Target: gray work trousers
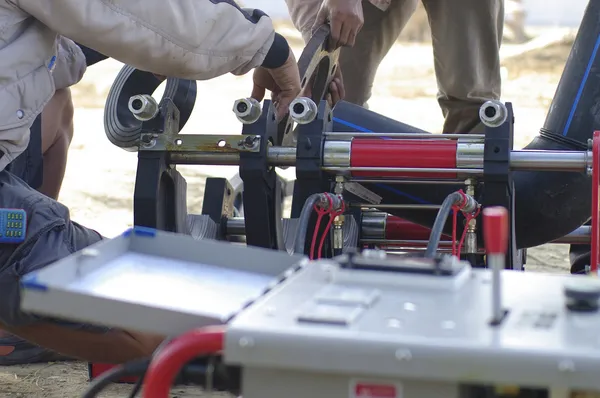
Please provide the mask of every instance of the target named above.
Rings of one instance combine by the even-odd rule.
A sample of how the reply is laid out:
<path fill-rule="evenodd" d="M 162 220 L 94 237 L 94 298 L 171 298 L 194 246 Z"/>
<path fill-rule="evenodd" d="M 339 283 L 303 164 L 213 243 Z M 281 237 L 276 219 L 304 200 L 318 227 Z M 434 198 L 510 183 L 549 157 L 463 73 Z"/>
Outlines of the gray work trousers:
<path fill-rule="evenodd" d="M 499 50 L 502 38 L 504 17 L 504 0 L 422 0 L 431 28 L 435 70 L 439 92 L 438 101 L 445 118 L 443 133 L 466 133 L 480 130 L 479 108 L 487 100 L 500 98 L 501 84 Z M 344 78 L 347 101 L 364 106 L 371 96 L 374 80 L 379 65 L 394 44 L 416 8 L 418 0 L 393 0 L 387 11 L 382 11 L 367 1 L 363 1 L 364 25 L 357 37 L 355 47 L 341 49 L 340 65 Z"/>

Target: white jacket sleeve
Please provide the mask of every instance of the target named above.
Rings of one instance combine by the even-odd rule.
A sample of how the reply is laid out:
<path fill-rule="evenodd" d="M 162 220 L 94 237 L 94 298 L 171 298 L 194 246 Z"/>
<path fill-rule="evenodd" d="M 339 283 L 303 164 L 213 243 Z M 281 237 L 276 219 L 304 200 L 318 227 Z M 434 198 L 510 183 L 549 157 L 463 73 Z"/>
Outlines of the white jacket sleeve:
<path fill-rule="evenodd" d="M 77 84 L 82 78 L 87 68 L 85 55 L 79 46 L 69 39 L 59 35 L 57 42 L 57 57 L 55 67 L 53 73 L 53 77 L 56 89 L 66 88 Z"/>
<path fill-rule="evenodd" d="M 208 79 L 228 73 L 243 74 L 260 65 L 283 63 L 281 53 L 289 48 L 285 39 L 277 38 L 270 18 L 258 10 L 242 10 L 231 0 L 12 0 L 14 4 L 58 33 L 115 59 L 140 69 L 163 75 L 195 80 Z"/>
<path fill-rule="evenodd" d="M 293 23 L 296 29 L 301 33 L 306 44 L 312 36 L 312 29 L 316 19 L 319 10 L 323 1 L 321 0 L 285 0 Z"/>

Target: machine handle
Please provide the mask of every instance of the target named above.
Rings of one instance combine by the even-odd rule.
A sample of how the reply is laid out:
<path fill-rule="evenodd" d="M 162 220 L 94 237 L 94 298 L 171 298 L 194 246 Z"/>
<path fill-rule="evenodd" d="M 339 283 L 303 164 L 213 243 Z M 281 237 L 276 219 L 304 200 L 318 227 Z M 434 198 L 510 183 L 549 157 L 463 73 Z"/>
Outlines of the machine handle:
<path fill-rule="evenodd" d="M 509 224 L 508 219 L 508 211 L 505 207 L 496 206 L 483 209 L 483 231 L 486 253 L 489 255 L 498 254 L 505 255 L 508 250 L 508 228 Z"/>

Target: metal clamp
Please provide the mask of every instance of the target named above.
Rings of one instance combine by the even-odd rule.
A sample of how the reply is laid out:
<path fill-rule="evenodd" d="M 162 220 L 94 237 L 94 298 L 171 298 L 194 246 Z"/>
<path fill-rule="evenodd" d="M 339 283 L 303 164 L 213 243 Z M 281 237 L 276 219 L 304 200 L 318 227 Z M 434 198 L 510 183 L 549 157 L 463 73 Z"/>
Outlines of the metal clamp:
<path fill-rule="evenodd" d="M 317 117 L 318 111 L 317 105 L 315 103 L 312 99 L 304 97 L 300 97 L 291 102 L 289 108 L 290 116 L 295 123 L 302 124 L 307 124 L 313 121 Z"/>
<path fill-rule="evenodd" d="M 488 127 L 494 128 L 500 126 L 506 122 L 508 116 L 508 112 L 506 106 L 502 102 L 495 100 L 491 100 L 484 103 L 481 107 L 479 113 L 480 119 L 483 124 Z"/>
<path fill-rule="evenodd" d="M 262 109 L 260 103 L 256 99 L 252 98 L 242 98 L 244 99 L 239 99 L 234 102 L 233 111 L 239 121 L 244 124 L 251 124 L 257 121 L 260 117 L 262 113 Z"/>
<path fill-rule="evenodd" d="M 130 97 L 128 104 L 128 108 L 137 120 L 144 122 L 150 120 L 154 118 L 158 115 L 159 111 L 159 105 L 155 99 L 151 95 L 145 94 L 137 95 Z"/>

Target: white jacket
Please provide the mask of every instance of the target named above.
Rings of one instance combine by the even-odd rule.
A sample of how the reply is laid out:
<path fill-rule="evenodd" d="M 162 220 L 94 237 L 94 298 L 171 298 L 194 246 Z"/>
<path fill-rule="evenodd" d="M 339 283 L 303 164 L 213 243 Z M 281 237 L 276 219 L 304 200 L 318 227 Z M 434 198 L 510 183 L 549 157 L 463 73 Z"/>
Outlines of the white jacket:
<path fill-rule="evenodd" d="M 228 73 L 243 74 L 267 62 L 281 64 L 288 55 L 287 43 L 279 36 L 275 35 L 271 20 L 259 10 L 242 11 L 232 0 L 0 0 L 0 170 L 27 148 L 30 126 L 57 89 L 73 85 L 81 79 L 86 69 L 85 58 L 81 50 L 72 40 L 132 66 L 158 74 L 194 80 L 208 79 Z"/>

